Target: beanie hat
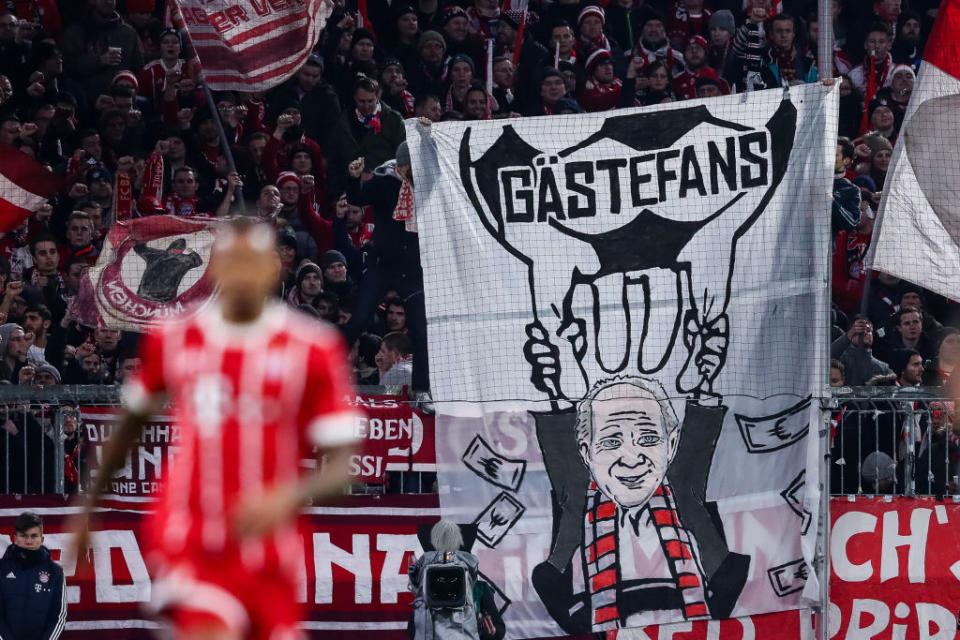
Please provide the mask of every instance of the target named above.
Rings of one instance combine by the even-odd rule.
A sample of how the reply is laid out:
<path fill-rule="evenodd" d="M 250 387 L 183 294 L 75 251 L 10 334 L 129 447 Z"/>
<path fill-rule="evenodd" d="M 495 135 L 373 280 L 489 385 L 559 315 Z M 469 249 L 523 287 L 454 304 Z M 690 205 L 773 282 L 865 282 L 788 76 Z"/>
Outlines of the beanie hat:
<path fill-rule="evenodd" d="M 868 190 L 871 192 L 875 192 L 878 190 L 875 182 L 871 176 L 867 175 L 859 175 L 852 181 L 854 185 Z"/>
<path fill-rule="evenodd" d="M 326 269 L 333 264 L 338 263 L 346 264 L 347 261 L 343 253 L 336 250 L 329 250 L 321 256 L 321 265 L 322 269 Z"/>
<path fill-rule="evenodd" d="M 161 31 L 158 37 L 158 42 L 168 35 L 175 35 L 182 46 L 182 37 L 179 31 L 172 27 L 168 27 Z"/>
<path fill-rule="evenodd" d="M 863 137 L 863 144 L 867 145 L 871 150 L 873 155 L 884 150 L 892 152 L 893 148 L 888 139 L 878 134 L 869 134 Z"/>
<path fill-rule="evenodd" d="M 398 146 L 395 155 L 397 166 L 409 166 L 411 162 L 409 150 L 407 141 L 403 141 Z"/>
<path fill-rule="evenodd" d="M 399 67 L 400 71 L 404 73 L 404 68 L 402 62 L 397 58 L 393 57 L 389 57 L 384 60 L 380 68 L 381 73 L 390 67 Z"/>
<path fill-rule="evenodd" d="M 452 20 L 458 17 L 462 17 L 469 20 L 468 15 L 464 9 L 458 6 L 451 6 L 443 10 L 440 22 L 441 26 L 445 26 Z"/>
<path fill-rule="evenodd" d="M 61 375 L 59 371 L 52 365 L 45 362 L 36 369 L 36 374 L 43 373 L 47 373 L 51 374 L 54 378 L 57 384 L 61 384 Z"/>
<path fill-rule="evenodd" d="M 889 360 L 890 366 L 894 373 L 899 377 L 901 373 L 905 370 L 911 358 L 916 355 L 921 355 L 916 349 L 908 348 L 900 348 L 892 351 Z"/>
<path fill-rule="evenodd" d="M 879 95 L 868 102 L 868 118 L 872 118 L 875 110 L 881 106 L 886 107 L 892 109 L 892 104 L 891 106 L 890 101 L 886 96 Z"/>
<path fill-rule="evenodd" d="M 521 13 L 515 10 L 502 11 L 499 17 L 500 21 L 505 23 L 515 30 L 519 30 L 520 17 Z"/>
<path fill-rule="evenodd" d="M 417 43 L 417 51 L 418 55 L 421 53 L 422 49 L 428 42 L 435 41 L 440 42 L 443 46 L 445 52 L 447 48 L 446 41 L 440 33 L 436 31 L 431 30 L 422 33 Z"/>
<path fill-rule="evenodd" d="M 545 67 L 541 75 L 540 83 L 551 77 L 557 77 L 565 81 L 563 74 L 557 69 L 553 67 Z"/>
<path fill-rule="evenodd" d="M 592 5 L 588 5 L 582 9 L 577 18 L 577 25 L 579 26 L 586 17 L 593 15 L 597 16 L 601 21 L 601 23 L 605 24 L 605 12 L 600 6 Z"/>
<path fill-rule="evenodd" d="M 301 184 L 301 180 L 299 176 L 295 173 L 291 171 L 287 171 L 280 173 L 276 181 L 276 185 L 278 188 L 282 187 L 285 183 L 289 182 L 293 182 L 297 184 L 297 185 Z"/>
<path fill-rule="evenodd" d="M 598 49 L 589 55 L 585 63 L 585 70 L 588 75 L 592 74 L 596 67 L 605 63 L 612 63 L 612 55 L 607 49 Z"/>
<path fill-rule="evenodd" d="M 734 17 L 731 11 L 726 9 L 722 9 L 713 13 L 708 24 L 710 29 L 716 28 L 727 31 L 732 35 L 736 30 L 736 25 Z"/>
<path fill-rule="evenodd" d="M 916 82 L 916 73 L 912 66 L 905 64 L 897 64 L 891 69 L 886 78 L 883 87 L 890 87 L 895 74 L 901 71 L 907 71 L 913 78 Z"/>
<path fill-rule="evenodd" d="M 295 251 L 298 247 L 298 244 L 296 236 L 290 232 L 281 232 L 277 234 L 277 247 L 286 247 L 293 248 Z"/>
<path fill-rule="evenodd" d="M 703 51 L 708 51 L 708 45 L 707 41 L 703 36 L 699 35 L 695 35 L 690 38 L 686 43 L 687 47 L 695 44 L 699 46 L 705 50 Z"/>
<path fill-rule="evenodd" d="M 370 30 L 363 28 L 357 28 L 354 32 L 351 39 L 351 48 L 356 45 L 358 41 L 366 39 L 372 42 L 376 42 L 374 35 Z"/>
<path fill-rule="evenodd" d="M 315 263 L 309 261 L 302 264 L 298 269 L 296 273 L 296 286 L 300 287 L 304 278 L 310 273 L 316 274 L 317 276 L 322 278 L 322 273 L 320 267 Z"/>
<path fill-rule="evenodd" d="M 895 478 L 896 464 L 890 456 L 881 451 L 872 451 L 864 460 L 861 473 L 863 479 L 869 482 L 873 482 Z"/>
<path fill-rule="evenodd" d="M 392 15 L 393 19 L 396 20 L 403 16 L 408 14 L 412 14 L 416 15 L 416 10 L 410 5 L 406 4 L 402 4 L 393 8 Z"/>
<path fill-rule="evenodd" d="M 464 54 L 458 54 L 451 57 L 447 64 L 448 73 L 453 67 L 455 63 L 464 62 L 468 64 L 470 68 L 472 73 L 476 73 L 475 65 L 472 59 L 468 55 Z"/>
<path fill-rule="evenodd" d="M 139 89 L 139 83 L 135 74 L 130 71 L 124 70 L 117 73 L 113 78 L 111 82 L 111 86 L 116 85 L 118 81 L 125 80 L 129 82 L 133 85 L 135 91 Z"/>

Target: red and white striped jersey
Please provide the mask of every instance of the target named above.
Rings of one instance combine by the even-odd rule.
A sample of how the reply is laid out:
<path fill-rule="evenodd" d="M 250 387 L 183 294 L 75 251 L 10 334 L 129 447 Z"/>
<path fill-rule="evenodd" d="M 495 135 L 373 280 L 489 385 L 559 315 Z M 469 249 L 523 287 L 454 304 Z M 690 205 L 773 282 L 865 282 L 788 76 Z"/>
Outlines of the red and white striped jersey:
<path fill-rule="evenodd" d="M 313 446 L 330 447 L 353 442 L 354 413 L 348 402 L 350 380 L 339 333 L 280 304 L 270 304 L 256 322 L 243 326 L 227 323 L 216 304 L 189 320 L 166 324 L 145 336 L 142 345 L 143 372 L 125 387 L 126 400 L 132 411 L 147 407 L 152 395 L 164 392 L 173 400 L 181 439 L 158 503 L 152 525 L 152 547 L 164 559 L 218 557 L 243 563 L 249 569 L 276 565 L 294 570 L 303 562 L 295 522 L 259 541 L 236 543 L 231 532 L 231 514 L 242 497 L 276 486 L 295 482 L 300 472 L 300 460 L 312 457 Z"/>

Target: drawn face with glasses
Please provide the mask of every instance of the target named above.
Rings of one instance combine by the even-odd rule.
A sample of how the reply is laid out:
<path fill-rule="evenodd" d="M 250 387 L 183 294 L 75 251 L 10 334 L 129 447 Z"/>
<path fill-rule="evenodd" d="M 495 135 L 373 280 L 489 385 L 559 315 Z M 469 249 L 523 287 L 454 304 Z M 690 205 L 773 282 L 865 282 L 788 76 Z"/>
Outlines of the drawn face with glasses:
<path fill-rule="evenodd" d="M 581 405 L 578 417 L 578 448 L 582 459 L 601 492 L 622 507 L 636 507 L 646 503 L 663 481 L 670 463 L 676 452 L 680 431 L 672 412 L 665 418 L 661 402 L 651 391 L 632 383 L 620 382 L 602 389 L 594 397 Z"/>

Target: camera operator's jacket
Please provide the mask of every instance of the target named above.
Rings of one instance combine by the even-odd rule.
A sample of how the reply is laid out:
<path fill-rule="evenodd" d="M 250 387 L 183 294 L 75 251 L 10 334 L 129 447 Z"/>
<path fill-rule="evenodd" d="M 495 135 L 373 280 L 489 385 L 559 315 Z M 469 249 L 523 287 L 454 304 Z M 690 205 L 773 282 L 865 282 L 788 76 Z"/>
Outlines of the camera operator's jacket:
<path fill-rule="evenodd" d="M 65 625 L 67 612 L 66 586 L 62 567 L 52 560 L 49 552 L 45 546 L 36 551 L 30 551 L 11 544 L 0 561 L 0 640 L 55 640 L 60 637 Z"/>

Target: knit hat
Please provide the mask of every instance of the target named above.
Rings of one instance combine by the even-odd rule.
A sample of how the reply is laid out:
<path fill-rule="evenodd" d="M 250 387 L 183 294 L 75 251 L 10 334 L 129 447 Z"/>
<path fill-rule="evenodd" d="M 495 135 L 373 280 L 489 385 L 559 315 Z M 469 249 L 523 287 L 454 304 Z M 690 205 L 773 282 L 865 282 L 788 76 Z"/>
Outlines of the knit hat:
<path fill-rule="evenodd" d="M 422 33 L 417 43 L 417 50 L 418 56 L 421 52 L 423 47 L 429 42 L 436 41 L 441 43 L 445 52 L 447 48 L 446 41 L 440 33 L 436 31 L 431 30 Z"/>
<path fill-rule="evenodd" d="M 567 111 L 571 111 L 574 113 L 582 113 L 583 111 L 577 101 L 572 98 L 562 98 L 553 105 L 553 113 L 561 113 Z"/>
<path fill-rule="evenodd" d="M 703 86 L 712 85 L 717 87 L 725 94 L 729 93 L 729 87 L 724 85 L 720 78 L 716 74 L 703 73 L 695 80 L 695 88 L 698 89 Z M 706 71 L 710 68 L 702 70 Z"/>
<path fill-rule="evenodd" d="M 298 269 L 296 273 L 296 286 L 300 287 L 304 278 L 310 273 L 313 273 L 322 278 L 322 272 L 319 266 L 315 263 L 309 261 L 302 264 Z"/>
<path fill-rule="evenodd" d="M 276 185 L 278 188 L 282 187 L 285 183 L 289 182 L 293 182 L 298 185 L 301 184 L 301 180 L 299 176 L 295 173 L 291 171 L 286 171 L 281 173 L 280 173 L 276 181 Z"/>
<path fill-rule="evenodd" d="M 518 30 L 520 21 L 521 12 L 514 10 L 502 11 L 499 17 L 500 21 L 505 23 L 515 30 Z"/>
<path fill-rule="evenodd" d="M 158 37 L 158 42 L 168 35 L 175 35 L 182 46 L 182 37 L 179 31 L 172 27 L 168 27 L 161 31 Z"/>
<path fill-rule="evenodd" d="M 892 370 L 899 377 L 901 373 L 905 370 L 911 358 L 916 355 L 921 355 L 916 349 L 908 348 L 900 348 L 892 351 L 889 357 L 889 363 Z"/>
<path fill-rule="evenodd" d="M 139 83 L 135 74 L 130 71 L 124 70 L 117 73 L 113 78 L 111 82 L 111 86 L 115 85 L 120 81 L 126 81 L 132 84 L 135 91 L 139 89 Z"/>
<path fill-rule="evenodd" d="M 545 67 L 541 75 L 540 82 L 541 83 L 550 77 L 557 77 L 565 81 L 563 74 L 557 69 L 553 67 Z"/>
<path fill-rule="evenodd" d="M 716 28 L 727 31 L 732 35 L 736 30 L 736 23 L 733 15 L 731 11 L 726 9 L 722 9 L 713 13 L 709 21 L 709 28 L 711 29 Z"/>
<path fill-rule="evenodd" d="M 472 59 L 468 55 L 464 54 L 458 54 L 451 57 L 447 64 L 448 73 L 453 67 L 455 63 L 464 62 L 468 64 L 470 68 L 472 73 L 476 73 L 475 65 Z"/>
<path fill-rule="evenodd" d="M 326 269 L 336 263 L 346 264 L 346 259 L 343 253 L 336 250 L 329 250 L 321 256 L 321 260 L 320 262 L 322 269 Z"/>
<path fill-rule="evenodd" d="M 863 143 L 869 147 L 874 155 L 879 152 L 884 150 L 892 152 L 893 148 L 889 140 L 881 135 L 877 134 L 869 134 L 863 137 Z"/>
<path fill-rule="evenodd" d="M 905 64 L 897 64 L 891 69 L 886 78 L 883 86 L 887 87 L 891 86 L 894 75 L 901 71 L 907 71 L 913 78 L 916 82 L 916 73 L 911 65 Z"/>
<path fill-rule="evenodd" d="M 88 185 L 93 182 L 100 181 L 112 182 L 112 178 L 109 172 L 104 168 L 100 166 L 96 166 L 86 172 L 85 178 Z"/>
<path fill-rule="evenodd" d="M 607 49 L 598 49 L 589 55 L 585 63 L 585 70 L 588 75 L 592 74 L 596 67 L 602 64 L 607 63 L 612 64 L 612 55 Z"/>
<path fill-rule="evenodd" d="M 44 373 L 48 373 L 53 376 L 57 384 L 61 384 L 61 375 L 59 371 L 52 365 L 46 362 L 36 368 L 36 374 Z"/>
<path fill-rule="evenodd" d="M 374 34 L 370 30 L 363 28 L 359 28 L 354 31 L 351 40 L 351 48 L 356 45 L 358 41 L 365 39 L 369 40 L 374 43 L 377 43 Z"/>
<path fill-rule="evenodd" d="M 410 14 L 416 15 L 416 10 L 410 5 L 406 4 L 402 4 L 393 8 L 392 15 L 394 21 L 405 15 Z"/>
<path fill-rule="evenodd" d="M 892 106 L 890 100 L 885 96 L 879 95 L 868 102 L 868 118 L 872 118 L 875 110 L 880 107 L 886 107 L 892 110 Z"/>
<path fill-rule="evenodd" d="M 11 333 L 17 329 L 23 330 L 19 324 L 13 323 L 7 323 L 0 326 L 0 358 L 5 358 L 7 353 Z"/>
<path fill-rule="evenodd" d="M 288 247 L 296 250 L 298 247 L 297 239 L 294 233 L 285 231 L 277 234 L 277 247 Z"/>
<path fill-rule="evenodd" d="M 398 145 L 395 156 L 397 166 L 409 166 L 411 162 L 409 150 L 407 142 L 403 141 Z"/>
<path fill-rule="evenodd" d="M 697 45 L 704 49 L 704 51 L 708 51 L 708 45 L 707 41 L 703 36 L 699 35 L 692 36 L 687 42 L 685 46 Z"/>
<path fill-rule="evenodd" d="M 895 477 L 896 469 L 896 464 L 890 456 L 881 451 L 872 451 L 864 460 L 861 473 L 863 480 L 870 482 L 874 482 L 892 479 Z"/>
<path fill-rule="evenodd" d="M 592 5 L 588 5 L 582 9 L 577 18 L 577 25 L 579 26 L 586 17 L 593 15 L 597 16 L 601 21 L 601 23 L 605 24 L 605 12 L 600 6 Z"/>
<path fill-rule="evenodd" d="M 404 69 L 402 62 L 397 58 L 391 57 L 385 59 L 382 64 L 380 68 L 380 74 L 388 68 L 394 66 L 398 67 L 402 73 Z"/>
<path fill-rule="evenodd" d="M 444 9 L 441 16 L 440 23 L 441 26 L 445 26 L 452 20 L 458 17 L 462 17 L 465 19 L 469 19 L 468 15 L 464 9 L 458 6 L 452 6 Z"/>

